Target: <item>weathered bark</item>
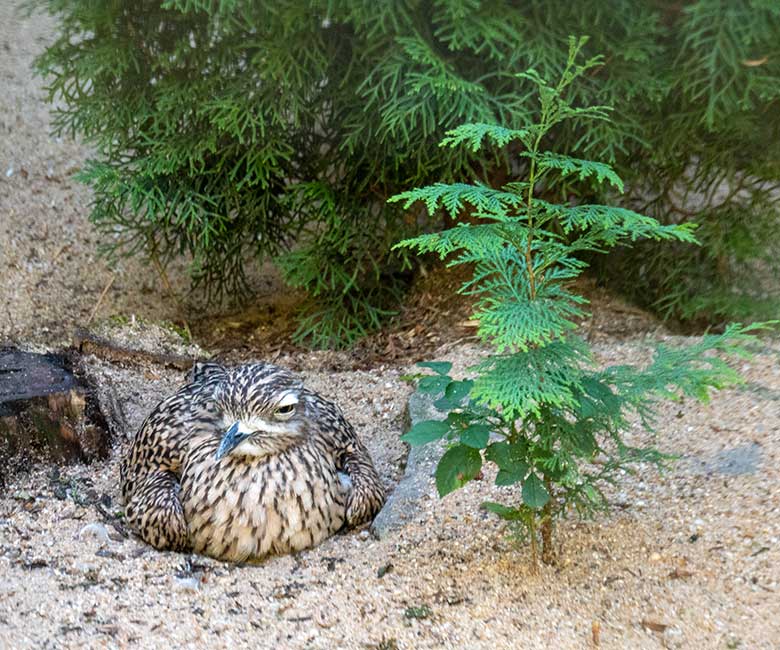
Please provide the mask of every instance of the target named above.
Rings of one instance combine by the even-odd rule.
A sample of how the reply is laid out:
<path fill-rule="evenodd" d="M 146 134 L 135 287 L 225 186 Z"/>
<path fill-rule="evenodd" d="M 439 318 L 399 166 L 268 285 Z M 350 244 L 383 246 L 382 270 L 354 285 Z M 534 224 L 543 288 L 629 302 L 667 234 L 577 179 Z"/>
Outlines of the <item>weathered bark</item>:
<path fill-rule="evenodd" d="M 23 460 L 42 455 L 56 461 L 89 460 L 107 455 L 109 447 L 109 436 L 106 424 L 88 383 L 73 371 L 69 359 L 65 356 L 53 354 L 35 354 L 12 348 L 0 348 L 0 485 L 9 471 L 9 460 L 13 458 L 15 467 L 25 464 Z"/>
<path fill-rule="evenodd" d="M 74 347 L 82 354 L 91 354 L 113 363 L 130 364 L 142 364 L 150 362 L 159 365 L 180 370 L 189 370 L 198 359 L 181 355 L 150 352 L 119 346 L 109 340 L 82 329 L 77 329 L 74 338 Z"/>

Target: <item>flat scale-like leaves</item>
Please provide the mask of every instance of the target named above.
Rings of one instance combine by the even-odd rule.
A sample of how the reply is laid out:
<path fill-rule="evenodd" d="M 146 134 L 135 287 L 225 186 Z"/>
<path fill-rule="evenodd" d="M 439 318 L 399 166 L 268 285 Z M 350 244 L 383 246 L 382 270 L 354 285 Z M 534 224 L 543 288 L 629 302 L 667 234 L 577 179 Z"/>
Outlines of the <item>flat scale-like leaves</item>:
<path fill-rule="evenodd" d="M 616 481 L 635 462 L 663 463 L 667 458 L 656 449 L 632 447 L 622 437 L 634 412 L 645 425 L 649 425 L 656 400 L 686 395 L 705 401 L 712 389 L 735 384 L 740 378 L 719 353 L 743 354 L 759 326 L 729 326 L 722 335 L 707 336 L 691 346 L 659 346 L 650 365 L 643 369 L 624 365 L 595 370 L 586 343 L 574 335 L 583 317 L 586 300 L 574 292 L 573 280 L 587 267 L 581 252 L 598 253 L 622 243 L 650 239 L 694 243 L 693 224 L 666 224 L 623 207 L 552 202 L 559 182 L 576 180 L 592 186 L 605 184 L 622 193 L 624 183 L 610 165 L 540 150 L 540 143 L 555 124 L 568 119 L 606 117 L 605 106 L 580 107 L 570 103 L 563 90 L 598 59 L 579 67 L 573 60 L 585 41 L 572 40 L 569 60 L 558 85 L 551 85 L 533 69 L 520 76 L 537 86 L 540 108 L 538 121 L 521 131 L 474 122 L 450 131 L 442 146 L 466 145 L 476 152 L 486 140 L 499 147 L 518 139 L 526 148 L 518 153 L 528 179 L 505 184 L 499 191 L 481 184 L 434 184 L 393 197 L 408 207 L 421 200 L 431 214 L 443 207 L 453 219 L 464 219 L 455 227 L 406 240 L 397 245 L 437 254 L 450 265 L 468 265 L 473 274 L 457 291 L 475 298 L 473 314 L 480 338 L 491 346 L 493 352 L 473 368 L 474 380 L 451 381 L 448 366 L 428 365 L 437 374 L 421 378 L 419 391 L 440 395 L 434 406 L 448 412 L 446 420 L 418 423 L 403 439 L 415 445 L 446 437 L 450 445 L 436 469 L 436 486 L 442 496 L 474 479 L 485 460 L 498 466 L 495 483 L 522 500 L 515 508 L 488 501 L 483 506 L 506 520 L 523 524 L 531 536 L 572 506 L 583 514 L 606 503 L 599 484 Z"/>
<path fill-rule="evenodd" d="M 624 188 L 623 181 L 609 164 L 580 159 L 552 152 L 543 152 L 535 157 L 540 170 L 554 169 L 560 171 L 563 176 L 576 175 L 579 180 L 586 180 L 594 176 L 599 183 L 608 182 L 622 193 Z"/>
<path fill-rule="evenodd" d="M 502 220 L 516 212 L 523 203 L 522 197 L 516 193 L 497 190 L 478 183 L 472 184 L 459 183 L 451 184 L 437 183 L 432 185 L 403 192 L 392 197 L 387 201 L 391 203 L 403 201 L 404 208 L 408 208 L 417 201 L 423 201 L 429 214 L 433 216 L 440 207 L 444 207 L 452 218 L 458 217 L 467 203 L 479 214 L 498 220 Z"/>
<path fill-rule="evenodd" d="M 722 354 L 733 356 L 749 356 L 748 346 L 756 341 L 755 334 L 772 326 L 775 322 L 746 325 L 731 324 L 720 334 L 703 336 L 697 343 L 677 346 L 659 345 L 656 349 L 651 363 L 645 370 L 630 366 L 615 366 L 605 369 L 601 374 L 602 382 L 618 386 L 619 393 L 641 413 L 646 413 L 649 406 L 661 397 L 671 399 L 684 395 L 703 401 L 708 401 L 711 390 L 739 384 L 742 380 L 738 372 L 732 368 Z"/>
<path fill-rule="evenodd" d="M 475 399 L 492 408 L 500 409 L 506 418 L 541 417 L 542 409 L 552 407 L 574 409 L 577 403 L 573 388 L 579 384 L 581 374 L 580 365 L 589 362 L 589 356 L 581 343 L 570 339 L 550 343 L 546 345 L 511 354 L 491 356 L 475 368 L 479 374 L 475 381 L 472 394 Z"/>
<path fill-rule="evenodd" d="M 568 233 L 578 230 L 595 230 L 604 243 L 613 246 L 623 239 L 634 241 L 641 239 L 674 240 L 693 243 L 697 241 L 693 234 L 696 226 L 690 223 L 665 225 L 652 218 L 624 208 L 602 205 L 586 205 L 573 206 L 558 206 L 558 219 L 564 231 Z"/>
<path fill-rule="evenodd" d="M 457 251 L 462 250 L 468 251 L 474 258 L 459 258 L 451 262 L 451 266 L 467 262 L 471 262 L 478 258 L 491 260 L 500 254 L 505 245 L 502 224 L 496 223 L 481 223 L 479 224 L 459 224 L 455 227 L 441 232 L 424 234 L 414 238 L 402 241 L 395 245 L 396 248 L 413 248 L 420 253 L 434 252 L 442 259 Z M 513 229 L 520 234 L 524 231 L 524 226 L 520 224 L 513 224 Z"/>
<path fill-rule="evenodd" d="M 455 147 L 465 143 L 474 152 L 478 151 L 483 145 L 483 141 L 486 137 L 497 146 L 502 147 L 514 140 L 521 140 L 525 145 L 530 145 L 530 138 L 533 133 L 533 129 L 510 129 L 495 124 L 475 123 L 467 123 L 448 131 L 439 146 Z"/>
<path fill-rule="evenodd" d="M 491 262 L 479 264 L 474 274 L 482 279 L 477 283 L 469 283 L 467 293 L 479 295 L 472 318 L 479 321 L 478 334 L 482 339 L 491 343 L 499 353 L 526 350 L 533 346 L 543 345 L 566 336 L 576 328 L 575 320 L 584 317 L 585 313 L 580 307 L 587 300 L 569 292 L 561 283 L 549 280 L 555 278 L 555 271 L 551 271 L 549 277 L 536 284 L 535 294 L 531 297 L 528 277 L 518 278 L 514 276 L 525 273 L 525 268 L 512 249 L 506 247 L 504 254 Z M 506 282 L 508 278 L 514 279 L 514 283 Z"/>

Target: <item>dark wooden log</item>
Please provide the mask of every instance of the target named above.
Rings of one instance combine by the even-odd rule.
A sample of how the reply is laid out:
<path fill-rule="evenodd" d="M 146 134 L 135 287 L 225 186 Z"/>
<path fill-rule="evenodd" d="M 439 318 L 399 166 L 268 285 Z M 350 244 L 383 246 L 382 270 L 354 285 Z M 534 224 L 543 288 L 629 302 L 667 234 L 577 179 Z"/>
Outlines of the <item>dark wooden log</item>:
<path fill-rule="evenodd" d="M 108 428 L 97 404 L 94 393 L 86 379 L 73 369 L 72 361 L 68 356 L 55 354 L 36 354 L 12 348 L 0 348 L 0 485 L 12 468 L 28 465 L 30 459 L 43 456 L 56 461 L 90 460 L 107 455 L 109 448 Z"/>

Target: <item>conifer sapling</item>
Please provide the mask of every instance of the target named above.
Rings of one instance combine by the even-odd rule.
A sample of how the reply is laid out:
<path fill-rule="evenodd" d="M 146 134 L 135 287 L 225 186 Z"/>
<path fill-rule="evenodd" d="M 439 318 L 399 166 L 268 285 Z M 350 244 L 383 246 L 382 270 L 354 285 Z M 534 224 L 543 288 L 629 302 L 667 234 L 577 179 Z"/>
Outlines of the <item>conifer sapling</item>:
<path fill-rule="evenodd" d="M 654 219 L 620 207 L 551 201 L 562 184 L 574 182 L 605 184 L 622 193 L 624 184 L 610 165 L 574 157 L 545 149 L 547 135 L 566 120 L 608 120 L 608 106 L 575 107 L 568 98 L 570 85 L 602 62 L 599 56 L 578 64 L 578 57 L 586 39 L 570 39 L 567 64 L 559 80 L 553 85 L 532 69 L 520 75 L 536 85 L 539 106 L 536 121 L 516 130 L 485 123 L 469 123 L 450 131 L 440 146 L 481 148 L 519 143 L 519 163 L 526 172 L 524 181 L 510 182 L 497 190 L 482 184 L 436 184 L 407 191 L 390 198 L 408 207 L 420 200 L 432 216 L 442 207 L 457 224 L 453 228 L 404 240 L 396 246 L 439 255 L 450 266 L 470 264 L 474 274 L 458 291 L 473 298 L 479 336 L 493 351 L 473 369 L 473 379 L 453 380 L 448 362 L 431 362 L 419 364 L 434 372 L 419 379 L 418 391 L 438 396 L 434 406 L 447 413 L 446 419 L 419 422 L 402 439 L 415 446 L 446 438 L 448 445 L 434 476 L 441 497 L 475 479 L 485 462 L 497 465 L 496 485 L 519 487 L 519 504 L 484 503 L 484 507 L 517 526 L 529 536 L 535 562 L 540 538 L 542 561 L 553 561 L 553 521 L 573 509 L 582 514 L 607 506 L 603 486 L 618 479 L 620 471 L 639 461 L 659 463 L 665 458 L 657 449 L 631 447 L 623 437 L 632 415 L 639 415 L 644 426 L 651 427 L 656 402 L 682 394 L 706 401 L 710 390 L 738 382 L 739 377 L 717 353 L 744 355 L 758 325 L 731 325 L 721 334 L 704 336 L 698 343 L 685 347 L 658 346 L 650 365 L 642 369 L 626 365 L 597 369 L 586 342 L 578 335 L 578 321 L 586 316 L 586 299 L 573 291 L 572 282 L 587 268 L 580 253 L 605 252 L 614 246 L 648 238 L 695 243 L 693 223 L 663 225 Z"/>

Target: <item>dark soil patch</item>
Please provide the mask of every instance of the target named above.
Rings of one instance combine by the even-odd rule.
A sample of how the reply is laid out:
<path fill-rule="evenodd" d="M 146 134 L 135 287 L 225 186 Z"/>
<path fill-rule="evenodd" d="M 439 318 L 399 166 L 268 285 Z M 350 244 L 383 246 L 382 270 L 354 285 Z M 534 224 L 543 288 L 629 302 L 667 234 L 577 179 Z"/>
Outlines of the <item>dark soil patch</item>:
<path fill-rule="evenodd" d="M 420 273 L 403 305 L 382 329 L 360 340 L 351 349 L 330 353 L 329 360 L 337 370 L 367 369 L 381 365 L 403 366 L 434 357 L 455 344 L 476 341 L 477 323 L 472 319 L 473 303 L 471 297 L 458 294 L 457 289 L 468 276 L 469 270 L 464 268 L 450 269 L 439 264 Z M 221 359 L 234 362 L 254 358 L 273 360 L 281 358 L 294 359 L 311 351 L 295 344 L 292 338 L 303 296 L 279 287 L 279 291 L 259 296 L 248 308 L 232 310 L 220 316 L 204 318 L 190 324 L 194 339 Z M 629 338 L 646 333 L 664 331 L 664 325 L 650 313 L 629 304 L 586 278 L 578 282 L 575 290 L 588 298 L 592 314 L 582 322 L 584 335 L 591 341 L 613 338 Z"/>

